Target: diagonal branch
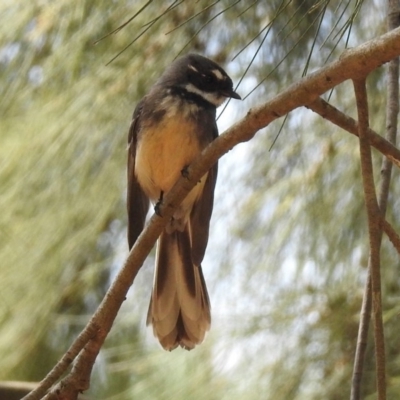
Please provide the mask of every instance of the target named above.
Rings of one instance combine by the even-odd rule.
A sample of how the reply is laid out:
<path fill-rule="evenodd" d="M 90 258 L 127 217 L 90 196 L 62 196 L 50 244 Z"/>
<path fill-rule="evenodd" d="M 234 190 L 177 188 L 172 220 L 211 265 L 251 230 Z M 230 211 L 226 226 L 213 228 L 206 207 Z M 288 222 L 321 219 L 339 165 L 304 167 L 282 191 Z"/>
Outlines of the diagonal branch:
<path fill-rule="evenodd" d="M 38 399 L 45 395 L 47 390 L 64 374 L 71 364 L 88 342 L 95 336 L 96 332 L 99 328 L 95 323 L 86 326 L 78 336 L 74 342 L 63 356 L 48 374 L 41 382 L 39 386 L 35 389 L 35 393 Z M 30 398 L 31 393 L 26 396 L 26 398 Z"/>
<path fill-rule="evenodd" d="M 399 255 L 400 255 L 400 237 L 389 222 L 385 220 L 383 220 L 382 224 L 383 224 L 382 228 L 388 237 L 388 238 L 395 248 Z"/>
<path fill-rule="evenodd" d="M 366 84 L 365 79 L 353 80 L 356 99 L 359 123 L 359 138 L 362 176 L 368 220 L 368 225 L 370 249 L 370 254 L 369 259 L 371 279 L 372 303 L 372 308 L 374 316 L 375 349 L 376 363 L 376 378 L 377 384 L 378 400 L 386 400 L 385 353 L 384 335 L 382 317 L 381 283 L 380 270 L 380 248 L 382 232 L 381 227 L 381 214 L 377 200 L 373 175 L 372 157 L 367 132 L 369 123 Z"/>
<path fill-rule="evenodd" d="M 234 125 L 207 147 L 188 169 L 187 177 L 181 177 L 171 191 L 164 196 L 163 203 L 158 209 L 162 217 L 154 215 L 134 245 L 123 267 L 112 284 L 101 304 L 87 325 L 101 328 L 95 329 L 96 333 L 80 353 L 71 372 L 59 384 L 54 387 L 46 398 L 51 399 L 75 399 L 78 393 L 88 389 L 93 364 L 133 281 L 141 266 L 176 207 L 201 178 L 215 163 L 221 157 L 239 143 L 250 140 L 259 130 L 278 118 L 297 108 L 311 103 L 328 90 L 348 79 L 356 79 L 367 74 L 400 54 L 400 28 L 345 52 L 340 59 L 311 74 L 307 77 L 292 85 L 275 97 L 262 105 L 248 111 L 247 116 Z M 42 397 L 38 391 L 34 391 L 23 399 L 36 400 Z M 40 385 L 39 390 L 48 390 L 50 382 L 46 380 L 46 387 Z"/>
<path fill-rule="evenodd" d="M 397 119 L 398 107 L 398 102 L 394 99 L 398 99 L 399 88 L 397 83 L 391 85 L 395 85 L 395 89 L 389 91 L 388 97 L 392 99 L 389 103 L 393 104 L 388 120 L 387 128 L 389 135 L 387 140 L 368 127 L 366 132 L 368 137 L 369 144 L 374 147 L 386 157 L 382 163 L 381 173 L 382 179 L 379 194 L 379 207 L 381 211 L 382 217 L 384 217 L 386 206 L 385 197 L 387 200 L 389 187 L 387 180 L 390 180 L 392 163 L 400 168 L 400 150 L 394 146 L 397 127 L 397 120 L 392 121 L 394 115 Z M 318 99 L 306 106 L 307 107 L 325 119 L 345 130 L 357 136 L 359 127 L 358 122 L 351 117 L 343 113 L 321 98 Z M 383 218 L 383 224 L 382 228 L 400 255 L 400 238 L 393 228 L 390 223 Z M 392 70 L 391 64 L 397 65 L 397 70 L 393 71 L 398 75 L 398 69 L 399 59 L 391 60 L 388 67 Z M 398 81 L 395 76 L 394 82 Z"/>
<path fill-rule="evenodd" d="M 320 97 L 313 102 L 305 106 L 310 109 L 325 119 L 354 135 L 358 136 L 358 122 L 351 117 L 343 113 Z M 394 164 L 400 168 L 400 149 L 396 148 L 393 144 L 368 127 L 367 132 L 368 140 L 371 145 L 384 155 Z"/>

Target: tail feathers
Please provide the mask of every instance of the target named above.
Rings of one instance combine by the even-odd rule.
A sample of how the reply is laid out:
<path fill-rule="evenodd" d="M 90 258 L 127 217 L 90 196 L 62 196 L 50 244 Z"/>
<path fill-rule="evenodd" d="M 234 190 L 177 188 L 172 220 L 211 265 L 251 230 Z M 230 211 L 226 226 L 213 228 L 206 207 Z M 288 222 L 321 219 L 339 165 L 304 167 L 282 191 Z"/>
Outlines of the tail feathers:
<path fill-rule="evenodd" d="M 173 350 L 179 345 L 189 350 L 201 343 L 210 327 L 211 321 L 209 300 L 201 266 L 195 266 L 192 261 L 189 232 L 186 228 L 183 232 L 163 233 L 160 237 L 157 250 L 156 270 L 151 301 L 146 324 L 152 324 L 154 334 L 166 350 Z"/>

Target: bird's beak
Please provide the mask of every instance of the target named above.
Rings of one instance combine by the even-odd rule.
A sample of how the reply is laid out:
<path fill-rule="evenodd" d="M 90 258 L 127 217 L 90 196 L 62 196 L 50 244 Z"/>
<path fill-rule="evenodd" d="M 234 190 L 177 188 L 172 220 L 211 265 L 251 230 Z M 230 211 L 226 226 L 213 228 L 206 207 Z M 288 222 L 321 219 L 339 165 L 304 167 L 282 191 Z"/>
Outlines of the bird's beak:
<path fill-rule="evenodd" d="M 229 90 L 221 92 L 222 95 L 229 98 L 232 98 L 236 99 L 241 100 L 241 96 L 233 90 Z"/>

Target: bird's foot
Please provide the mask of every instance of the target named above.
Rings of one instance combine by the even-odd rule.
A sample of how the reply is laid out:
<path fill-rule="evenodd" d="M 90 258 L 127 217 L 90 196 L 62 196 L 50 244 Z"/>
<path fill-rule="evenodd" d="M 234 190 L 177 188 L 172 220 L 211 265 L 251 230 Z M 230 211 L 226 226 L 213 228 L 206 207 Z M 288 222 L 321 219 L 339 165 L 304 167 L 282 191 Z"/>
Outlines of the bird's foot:
<path fill-rule="evenodd" d="M 189 175 L 188 166 L 186 166 L 181 170 L 181 174 L 184 178 L 189 179 Z"/>
<path fill-rule="evenodd" d="M 154 209 L 155 213 L 159 216 L 161 217 L 160 207 L 162 204 L 164 193 L 162 190 L 160 193 L 160 197 L 156 204 L 155 203 Z"/>

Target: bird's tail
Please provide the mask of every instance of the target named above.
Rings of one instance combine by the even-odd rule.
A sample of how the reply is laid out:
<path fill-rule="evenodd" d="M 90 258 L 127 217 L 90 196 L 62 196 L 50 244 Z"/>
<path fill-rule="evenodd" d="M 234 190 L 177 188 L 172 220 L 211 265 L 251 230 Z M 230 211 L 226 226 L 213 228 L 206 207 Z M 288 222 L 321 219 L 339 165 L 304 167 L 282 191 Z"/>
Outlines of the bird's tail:
<path fill-rule="evenodd" d="M 173 350 L 179 345 L 184 348 L 190 350 L 203 341 L 205 334 L 209 329 L 211 322 L 209 298 L 201 267 L 193 264 L 191 252 L 191 243 L 188 224 L 182 232 L 176 231 L 169 233 L 163 232 L 160 237 L 158 243 L 156 261 L 156 268 L 152 294 L 147 319 L 147 325 L 152 324 L 154 334 L 166 350 Z"/>

